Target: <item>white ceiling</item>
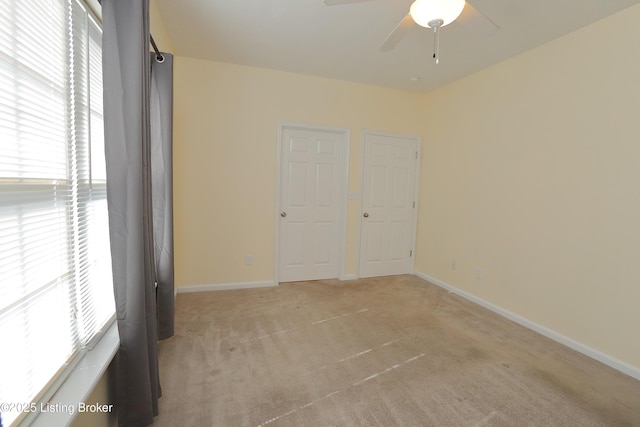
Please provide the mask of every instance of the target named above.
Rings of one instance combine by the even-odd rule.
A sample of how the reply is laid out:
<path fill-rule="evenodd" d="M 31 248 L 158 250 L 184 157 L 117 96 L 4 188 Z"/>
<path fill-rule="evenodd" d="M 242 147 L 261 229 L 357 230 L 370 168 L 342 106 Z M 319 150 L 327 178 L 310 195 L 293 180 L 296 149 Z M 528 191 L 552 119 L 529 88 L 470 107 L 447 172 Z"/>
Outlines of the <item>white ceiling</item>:
<path fill-rule="evenodd" d="M 177 55 L 300 73 L 408 90 L 425 91 L 470 74 L 552 40 L 639 2 L 640 0 L 468 0 L 473 5 L 500 28 L 491 35 L 482 36 L 456 21 L 440 31 L 440 65 L 433 62 L 433 31 L 415 25 L 391 52 L 378 52 L 379 47 L 407 12 L 412 0 L 374 0 L 344 5 L 326 6 L 322 0 L 155 0 L 158 6 Z M 408 80 L 412 76 L 420 77 L 418 82 Z M 598 60 L 598 53 L 594 51 L 594 61 Z"/>

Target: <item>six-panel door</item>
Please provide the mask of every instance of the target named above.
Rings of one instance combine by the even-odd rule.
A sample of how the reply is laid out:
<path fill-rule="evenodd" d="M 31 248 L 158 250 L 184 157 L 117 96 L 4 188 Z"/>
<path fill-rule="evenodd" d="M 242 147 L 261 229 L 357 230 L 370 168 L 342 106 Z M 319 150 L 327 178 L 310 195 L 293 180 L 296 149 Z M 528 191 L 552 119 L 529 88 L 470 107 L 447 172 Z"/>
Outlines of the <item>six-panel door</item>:
<path fill-rule="evenodd" d="M 338 264 L 341 211 L 343 168 L 343 158 L 346 146 L 344 133 L 318 130 L 285 127 L 282 132 L 281 147 L 280 207 L 279 282 L 334 278 L 338 277 Z"/>
<path fill-rule="evenodd" d="M 362 188 L 360 256 L 359 277 L 385 276 L 410 273 L 414 232 L 415 188 L 418 138 L 366 133 L 364 141 L 363 183 Z"/>

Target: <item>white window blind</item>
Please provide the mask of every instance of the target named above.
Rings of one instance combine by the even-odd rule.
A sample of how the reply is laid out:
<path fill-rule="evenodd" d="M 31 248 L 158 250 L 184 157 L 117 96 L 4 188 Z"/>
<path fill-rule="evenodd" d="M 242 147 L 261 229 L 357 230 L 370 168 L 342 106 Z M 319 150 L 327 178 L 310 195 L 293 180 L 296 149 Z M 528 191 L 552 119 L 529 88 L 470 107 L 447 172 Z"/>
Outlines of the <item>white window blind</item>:
<path fill-rule="evenodd" d="M 1 0 L 0 8 L 0 400 L 3 424 L 7 426 L 21 418 L 20 405 L 37 400 L 69 363 L 80 355 L 113 316 L 114 310 L 108 230 L 102 113 L 101 29 L 84 5 L 76 0 Z"/>

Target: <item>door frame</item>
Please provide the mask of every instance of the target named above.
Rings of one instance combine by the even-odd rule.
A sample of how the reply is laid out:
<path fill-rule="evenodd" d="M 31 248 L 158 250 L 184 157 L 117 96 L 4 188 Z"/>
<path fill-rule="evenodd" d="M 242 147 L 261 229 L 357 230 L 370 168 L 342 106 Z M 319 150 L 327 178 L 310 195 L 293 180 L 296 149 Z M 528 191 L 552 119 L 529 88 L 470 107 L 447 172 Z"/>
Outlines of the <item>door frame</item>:
<path fill-rule="evenodd" d="M 338 237 L 338 266 L 337 277 L 341 280 L 345 280 L 345 268 L 347 228 L 347 204 L 349 169 L 350 139 L 350 128 L 340 128 L 322 125 L 288 121 L 279 121 L 277 132 L 276 187 L 276 194 L 274 215 L 275 231 L 274 270 L 274 282 L 279 285 L 280 239 L 280 213 L 281 191 L 282 143 L 282 139 L 285 129 L 298 129 L 311 131 L 330 132 L 341 135 L 343 142 L 342 164 L 339 164 L 342 183 L 340 187 L 339 202 L 339 209 L 340 213 Z"/>
<path fill-rule="evenodd" d="M 365 152 L 365 141 L 367 136 L 371 135 L 406 139 L 416 141 L 417 157 L 415 163 L 415 171 L 414 180 L 415 178 L 414 193 L 415 209 L 413 209 L 413 215 L 411 223 L 412 230 L 411 237 L 411 248 L 412 254 L 410 262 L 410 270 L 407 274 L 414 274 L 415 270 L 416 245 L 417 237 L 417 223 L 419 204 L 418 196 L 419 194 L 419 177 L 421 157 L 422 139 L 420 136 L 367 129 L 363 129 L 362 133 L 360 154 L 361 160 L 359 213 L 357 237 L 357 277 L 361 278 L 361 271 L 362 229 L 363 207 L 362 202 L 364 194 Z"/>

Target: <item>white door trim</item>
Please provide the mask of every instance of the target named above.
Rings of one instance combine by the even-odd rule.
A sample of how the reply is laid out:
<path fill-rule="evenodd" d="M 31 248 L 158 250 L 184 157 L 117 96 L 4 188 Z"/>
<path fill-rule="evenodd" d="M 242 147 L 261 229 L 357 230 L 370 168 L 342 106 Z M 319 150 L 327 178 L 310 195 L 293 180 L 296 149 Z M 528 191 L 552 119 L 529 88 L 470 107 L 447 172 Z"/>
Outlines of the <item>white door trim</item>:
<path fill-rule="evenodd" d="M 347 213 L 348 180 L 350 144 L 350 129 L 288 121 L 279 121 L 277 133 L 276 186 L 276 192 L 274 216 L 275 229 L 274 268 L 274 282 L 279 285 L 280 239 L 280 225 L 281 175 L 282 157 L 281 153 L 282 147 L 282 136 L 285 129 L 300 129 L 314 131 L 326 131 L 341 134 L 344 142 L 343 163 L 341 167 L 342 182 L 340 190 L 339 203 L 340 217 L 338 259 L 338 266 L 337 277 L 341 280 L 345 280 L 346 276 L 345 272 Z"/>
<path fill-rule="evenodd" d="M 360 184 L 360 209 L 358 222 L 357 243 L 358 241 L 357 266 L 357 277 L 361 278 L 360 269 L 361 239 L 362 217 L 363 213 L 362 208 L 362 199 L 364 192 L 364 182 L 365 152 L 364 154 L 366 136 L 371 135 L 383 136 L 408 139 L 416 142 L 417 152 L 417 156 L 415 166 L 415 177 L 414 200 L 416 205 L 413 211 L 411 241 L 411 247 L 412 255 L 410 265 L 410 274 L 415 273 L 415 268 L 417 229 L 417 223 L 419 204 L 418 196 L 419 194 L 419 178 L 421 155 L 422 139 L 420 136 L 367 129 L 363 129 L 362 132 L 360 152 L 361 163 Z"/>

